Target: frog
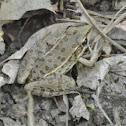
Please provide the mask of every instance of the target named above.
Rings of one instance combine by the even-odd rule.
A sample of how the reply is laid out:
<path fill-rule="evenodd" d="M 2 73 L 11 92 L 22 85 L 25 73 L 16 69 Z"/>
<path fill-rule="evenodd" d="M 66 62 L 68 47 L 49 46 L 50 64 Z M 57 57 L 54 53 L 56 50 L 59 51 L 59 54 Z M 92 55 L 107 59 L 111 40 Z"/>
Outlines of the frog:
<path fill-rule="evenodd" d="M 83 64 L 87 66 L 91 63 L 97 60 L 99 52 L 99 49 L 94 48 L 95 51 L 89 61 L 81 57 L 88 47 L 86 44 L 85 39 L 86 41 L 87 36 L 91 29 L 91 26 L 87 24 L 78 24 L 76 25 L 72 25 L 67 28 L 64 34 L 60 36 L 60 37 L 54 45 L 50 48 L 48 48 L 48 46 L 44 40 L 38 40 L 35 44 L 26 54 L 21 62 L 21 64 L 19 70 L 17 79 L 18 83 L 22 84 L 26 82 L 26 84 L 24 88 L 28 95 L 29 102 L 28 109 L 28 120 L 29 126 L 34 126 L 33 105 L 33 100 L 32 95 L 35 95 L 49 98 L 52 97 L 63 95 L 64 99 L 66 96 L 66 94 L 73 93 L 79 93 L 75 91 L 74 91 L 76 87 L 76 83 L 74 79 L 71 77 L 66 75 L 66 74 L 77 62 L 81 62 Z M 68 106 L 67 104 L 66 114 L 67 112 L 66 121 L 66 126 L 68 126 Z"/>
<path fill-rule="evenodd" d="M 24 58 L 21 63 L 21 65 L 19 69 L 18 78 L 17 76 L 18 83 L 24 83 L 28 78 L 29 82 L 25 85 L 24 90 L 25 88 L 26 92 L 30 91 L 34 95 L 41 95 L 44 97 L 51 97 L 60 95 L 59 91 L 62 91 L 71 90 L 75 88 L 76 84 L 73 78 L 65 75 L 78 61 L 82 62 L 85 65 L 81 57 L 83 53 L 86 48 L 83 47 L 83 43 L 84 43 L 87 36 L 91 29 L 91 26 L 86 24 L 82 25 L 78 24 L 80 25 L 76 25 L 70 26 L 68 27 L 65 32 L 52 48 L 48 50 L 46 44 L 41 42 L 41 40 L 37 41 L 35 46 L 32 47 L 26 54 Z M 95 57 L 91 58 L 94 59 L 94 58 Z"/>

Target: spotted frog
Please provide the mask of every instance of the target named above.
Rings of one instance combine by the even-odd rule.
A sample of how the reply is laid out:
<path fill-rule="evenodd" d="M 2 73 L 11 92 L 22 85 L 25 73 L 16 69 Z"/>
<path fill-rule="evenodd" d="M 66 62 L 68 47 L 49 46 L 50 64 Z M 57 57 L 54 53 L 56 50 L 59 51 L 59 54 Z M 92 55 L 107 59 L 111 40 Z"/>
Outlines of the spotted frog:
<path fill-rule="evenodd" d="M 56 93 L 53 92 L 65 91 L 66 90 L 73 89 L 75 86 L 75 82 L 72 78 L 65 75 L 65 73 L 69 71 L 78 60 L 81 56 L 83 54 L 84 48 L 82 44 L 84 43 L 87 36 L 91 28 L 91 26 L 87 25 L 79 25 L 75 26 L 69 26 L 66 30 L 65 32 L 57 42 L 52 48 L 48 50 L 47 48 L 47 44 L 42 42 L 42 39 L 35 43 L 37 44 L 31 48 L 27 53 L 23 59 L 20 66 L 18 76 L 18 83 L 25 83 L 26 79 L 29 80 L 25 87 L 26 92 L 30 91 L 34 95 L 41 95 L 45 97 L 50 97 L 60 95 Z"/>

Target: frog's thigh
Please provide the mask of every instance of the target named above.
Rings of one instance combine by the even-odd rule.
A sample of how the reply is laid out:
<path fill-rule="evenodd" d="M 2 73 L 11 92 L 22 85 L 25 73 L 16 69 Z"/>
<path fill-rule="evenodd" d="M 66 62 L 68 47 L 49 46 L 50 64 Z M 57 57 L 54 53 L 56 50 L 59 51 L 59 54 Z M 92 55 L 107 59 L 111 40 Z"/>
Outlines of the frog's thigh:
<path fill-rule="evenodd" d="M 55 91 L 63 91 L 67 90 L 72 89 L 75 87 L 75 81 L 73 80 L 74 79 L 64 75 L 51 75 L 53 76 L 49 76 L 41 79 L 42 80 L 32 82 L 27 84 L 25 87 L 25 89 L 27 92 L 30 91 L 35 95 L 42 95 L 42 92 L 45 91 L 51 92 L 52 90 L 52 92 Z"/>

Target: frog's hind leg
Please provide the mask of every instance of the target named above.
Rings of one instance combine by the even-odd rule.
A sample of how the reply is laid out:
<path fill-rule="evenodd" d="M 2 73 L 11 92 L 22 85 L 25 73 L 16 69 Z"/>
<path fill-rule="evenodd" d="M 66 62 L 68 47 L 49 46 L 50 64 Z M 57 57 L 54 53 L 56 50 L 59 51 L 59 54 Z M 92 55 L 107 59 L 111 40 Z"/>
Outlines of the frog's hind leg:
<path fill-rule="evenodd" d="M 75 91 L 71 91 L 69 90 L 75 89 L 75 85 L 76 85 L 75 81 L 71 78 L 67 76 L 63 75 L 54 74 L 54 75 L 46 77 L 47 78 L 41 78 L 40 80 L 28 83 L 24 88 L 27 93 L 28 93 L 29 101 L 28 110 L 29 126 L 33 126 L 34 125 L 33 110 L 33 99 L 31 94 L 39 96 L 47 97 L 50 98 L 48 97 L 53 97 L 63 95 L 65 104 L 66 104 L 66 116 L 67 114 L 66 119 L 66 126 L 68 126 L 68 114 L 69 106 L 67 96 L 64 94 L 68 94 L 75 93 Z"/>

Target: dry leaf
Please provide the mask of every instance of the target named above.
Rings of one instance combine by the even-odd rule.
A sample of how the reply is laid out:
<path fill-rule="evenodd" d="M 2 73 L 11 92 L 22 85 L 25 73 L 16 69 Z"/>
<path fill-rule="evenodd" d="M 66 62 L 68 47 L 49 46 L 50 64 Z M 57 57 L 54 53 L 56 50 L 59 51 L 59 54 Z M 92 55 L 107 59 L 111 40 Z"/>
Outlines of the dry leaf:
<path fill-rule="evenodd" d="M 92 68 L 88 68 L 84 66 L 80 68 L 82 69 L 79 69 L 78 67 L 78 71 L 77 84 L 80 86 L 84 86 L 94 90 L 96 90 L 96 89 L 104 79 L 106 75 L 107 75 L 111 68 L 111 71 L 116 72 L 116 70 L 119 68 L 120 71 L 117 71 L 118 74 L 121 74 L 121 72 L 124 76 L 124 71 L 126 76 L 126 71 L 125 73 L 126 67 L 125 69 L 126 63 L 126 56 L 124 55 L 120 55 L 122 54 L 115 56 L 113 56 L 108 58 L 104 58 L 104 59 L 96 63 L 94 67 Z M 115 71 L 112 69 L 116 68 L 114 69 L 116 69 Z"/>
<path fill-rule="evenodd" d="M 82 117 L 87 120 L 89 120 L 89 117 L 90 115 L 87 109 L 83 100 L 80 95 L 79 95 L 75 97 L 73 102 L 73 106 L 70 108 L 70 112 L 73 118 L 78 117 L 76 118 L 81 118 Z"/>
<path fill-rule="evenodd" d="M 48 124 L 45 120 L 41 118 L 39 121 L 39 124 L 36 126 L 48 126 Z"/>
<path fill-rule="evenodd" d="M 58 109 L 52 109 L 50 113 L 51 113 L 52 118 L 56 117 L 57 116 L 62 112 L 57 108 Z"/>
<path fill-rule="evenodd" d="M 14 121 L 13 119 L 6 117 L 0 117 L 0 121 L 1 119 L 4 125 L 5 126 L 27 126 L 25 125 L 21 125 L 21 123 L 17 121 Z"/>
<path fill-rule="evenodd" d="M 99 63 L 96 63 L 95 67 L 91 68 L 86 67 L 84 66 L 79 69 L 78 70 L 77 84 L 80 86 L 84 86 L 93 90 L 97 90 L 96 89 L 99 84 L 99 80 L 103 80 L 106 74 L 108 73 L 109 69 L 109 65 L 105 63 L 101 62 L 97 62 Z"/>
<path fill-rule="evenodd" d="M 4 74 L 8 75 L 9 79 L 8 83 L 10 84 L 14 83 L 15 80 L 18 72 L 19 65 L 19 61 L 17 60 L 12 60 L 8 62 L 3 66 L 2 71 Z"/>
<path fill-rule="evenodd" d="M 54 12 L 54 11 L 51 4 L 50 0 L 9 0 L 5 1 L 6 0 L 2 1 L 1 0 L 0 16 L 0 20 L 16 20 L 20 19 L 23 15 L 25 13 L 28 11 L 42 9 L 46 9 L 51 11 Z"/>

